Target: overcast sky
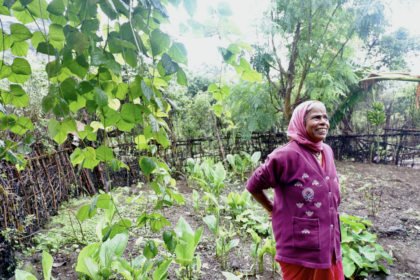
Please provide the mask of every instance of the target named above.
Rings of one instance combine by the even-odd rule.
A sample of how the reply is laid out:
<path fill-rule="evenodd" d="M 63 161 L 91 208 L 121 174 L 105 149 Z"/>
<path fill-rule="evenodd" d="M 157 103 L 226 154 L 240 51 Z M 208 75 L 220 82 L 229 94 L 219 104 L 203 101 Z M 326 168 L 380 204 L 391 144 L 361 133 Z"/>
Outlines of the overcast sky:
<path fill-rule="evenodd" d="M 231 18 L 238 26 L 244 35 L 243 41 L 249 44 L 254 44 L 256 31 L 255 24 L 262 17 L 264 12 L 270 4 L 271 0 L 224 0 L 230 4 L 234 14 Z M 193 38 L 189 35 L 187 36 L 180 36 L 176 39 L 184 43 L 188 52 L 189 68 L 193 69 L 198 67 L 203 63 L 220 65 L 220 55 L 217 51 L 217 46 L 222 46 L 227 47 L 229 43 L 225 41 L 221 41 L 218 37 L 206 38 Z M 410 33 L 420 35 L 420 18 L 419 14 L 420 8 L 420 0 L 414 0 L 409 8 L 402 8 L 398 1 L 391 1 L 391 7 L 392 11 L 390 32 L 400 27 L 404 27 L 410 30 Z M 172 25 L 168 30 L 171 34 L 176 36 L 179 22 L 185 20 L 188 16 L 182 7 L 177 10 L 169 4 L 169 12 Z M 205 8 L 209 5 L 216 7 L 219 1 L 211 0 L 198 0 L 199 4 L 198 11 L 194 18 L 200 21 L 208 16 Z M 412 68 L 412 72 L 420 75 L 420 57 L 416 57 L 413 61 L 415 65 Z"/>

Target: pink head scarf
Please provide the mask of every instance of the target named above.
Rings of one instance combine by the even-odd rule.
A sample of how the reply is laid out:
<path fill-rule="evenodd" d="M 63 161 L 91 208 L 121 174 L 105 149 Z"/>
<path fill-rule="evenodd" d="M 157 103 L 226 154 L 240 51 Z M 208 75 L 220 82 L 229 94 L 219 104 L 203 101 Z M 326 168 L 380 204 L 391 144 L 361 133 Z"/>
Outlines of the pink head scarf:
<path fill-rule="evenodd" d="M 308 135 L 306 131 L 305 120 L 304 120 L 308 107 L 312 104 L 318 102 L 322 104 L 322 102 L 318 101 L 306 101 L 297 106 L 293 113 L 291 120 L 288 127 L 287 136 L 293 139 L 299 143 L 307 147 L 312 150 L 317 151 L 321 151 L 323 142 L 322 141 L 318 142 L 314 142 L 314 140 Z"/>

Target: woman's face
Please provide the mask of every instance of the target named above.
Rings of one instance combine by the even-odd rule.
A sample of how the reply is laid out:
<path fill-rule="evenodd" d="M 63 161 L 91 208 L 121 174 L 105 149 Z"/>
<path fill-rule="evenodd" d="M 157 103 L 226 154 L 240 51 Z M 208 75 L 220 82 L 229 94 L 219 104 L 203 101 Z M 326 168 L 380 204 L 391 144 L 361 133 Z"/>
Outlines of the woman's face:
<path fill-rule="evenodd" d="M 310 111 L 307 116 L 305 124 L 308 135 L 316 142 L 323 141 L 326 137 L 328 132 L 329 126 L 329 122 L 328 117 L 325 106 L 321 103 L 315 103 Z"/>

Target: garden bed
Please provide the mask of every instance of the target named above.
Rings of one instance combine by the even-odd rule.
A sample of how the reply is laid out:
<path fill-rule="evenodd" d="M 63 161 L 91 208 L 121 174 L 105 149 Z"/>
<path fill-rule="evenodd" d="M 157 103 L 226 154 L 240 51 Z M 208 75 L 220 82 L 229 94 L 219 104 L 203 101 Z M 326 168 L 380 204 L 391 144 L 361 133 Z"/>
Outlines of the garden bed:
<path fill-rule="evenodd" d="M 336 162 L 343 194 L 339 211 L 343 214 L 369 218 L 373 225 L 369 230 L 378 236 L 378 243 L 382 245 L 385 251 L 396 259 L 392 267 L 386 261 L 381 263 L 391 271 L 391 275 L 388 279 L 415 279 L 420 276 L 420 205 L 418 177 L 418 171 L 413 169 L 382 165 L 351 163 L 353 162 Z M 187 204 L 182 206 L 175 205 L 165 209 L 165 215 L 174 228 L 181 216 L 189 223 L 194 231 L 202 225 L 204 229 L 201 240 L 195 252 L 200 254 L 202 266 L 200 279 L 225 279 L 221 271 L 239 272 L 252 275 L 254 260 L 251 256 L 251 248 L 252 238 L 238 225 L 234 223 L 237 234 L 232 239 L 240 239 L 239 246 L 235 247 L 228 253 L 227 268 L 222 270 L 220 266 L 220 261 L 215 259 L 215 244 L 213 235 L 203 220 L 204 210 L 203 206 L 197 215 L 193 206 L 192 195 L 193 189 L 187 185 L 187 181 L 181 179 L 177 184 L 178 190 L 186 199 Z M 77 244 L 68 219 L 68 209 L 72 209 L 76 214 L 79 207 L 91 203 L 92 199 L 84 198 L 63 205 L 59 213 L 47 227 L 46 231 L 34 238 L 43 242 L 53 250 L 52 255 L 57 266 L 53 268 L 53 276 L 57 279 L 79 279 L 74 267 L 79 252 L 84 244 Z M 126 198 L 131 197 L 143 189 L 121 188 L 114 193 L 120 204 L 122 217 L 135 221 L 141 212 L 141 204 L 129 204 L 125 202 Z M 367 208 L 365 193 L 369 186 L 374 188 L 369 192 L 376 197 L 382 191 L 381 201 L 375 217 L 370 214 Z M 98 242 L 95 232 L 96 223 L 95 219 L 100 216 L 99 211 L 95 217 L 82 223 L 86 239 L 89 243 Z M 28 256 L 18 253 L 19 257 L 24 265 L 32 263 L 37 271 L 41 275 L 40 253 L 36 252 L 31 255 L 27 251 Z M 123 257 L 128 258 L 130 253 L 136 258 L 142 251 L 142 244 L 136 245 L 137 237 L 130 236 L 128 244 Z M 226 196 L 231 192 L 243 192 L 246 183 L 232 180 L 230 184 L 225 188 L 222 195 Z M 259 279 L 268 279 L 272 275 L 271 266 L 271 259 L 267 254 L 264 259 L 264 271 L 263 275 L 258 275 Z M 221 220 L 223 227 L 228 228 L 233 221 L 229 213 L 222 211 Z M 180 265 L 173 263 L 169 271 L 169 279 L 176 279 L 176 270 Z M 162 239 L 163 230 L 149 237 Z M 264 212 L 260 208 L 256 215 L 265 216 Z M 76 232 L 78 228 L 74 218 L 73 221 Z M 278 273 L 274 279 L 281 279 Z M 200 198 L 204 193 L 199 190 Z M 358 190 L 366 185 L 365 190 Z M 82 243 L 80 234 L 76 233 Z M 247 279 L 255 279 L 249 275 Z"/>

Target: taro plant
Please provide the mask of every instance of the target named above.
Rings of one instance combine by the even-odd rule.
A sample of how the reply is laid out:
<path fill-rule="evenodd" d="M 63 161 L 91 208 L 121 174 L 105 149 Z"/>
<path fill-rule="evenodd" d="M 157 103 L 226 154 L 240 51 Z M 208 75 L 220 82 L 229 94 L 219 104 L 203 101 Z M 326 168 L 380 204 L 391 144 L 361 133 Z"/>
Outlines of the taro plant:
<path fill-rule="evenodd" d="M 257 273 L 257 263 L 259 258 L 259 254 L 261 243 L 261 237 L 259 237 L 257 233 L 251 229 L 248 229 L 247 232 L 251 234 L 253 241 L 253 242 L 251 245 L 251 255 L 254 259 L 254 265 L 253 263 L 254 269 L 254 277 Z"/>
<path fill-rule="evenodd" d="M 230 250 L 234 247 L 238 246 L 239 242 L 239 239 L 233 239 L 231 238 L 237 234 L 233 230 L 233 226 L 231 222 L 230 226 L 230 230 L 227 230 L 223 228 L 224 227 L 219 228 L 219 237 L 217 241 L 216 242 L 216 253 L 221 259 L 221 268 L 223 269 L 227 269 L 227 255 Z"/>
<path fill-rule="evenodd" d="M 166 279 L 168 270 L 173 260 L 164 256 L 154 260 L 153 258 L 158 255 L 158 247 L 159 243 L 152 240 L 147 241 L 144 246 L 143 253 L 134 259 L 130 256 L 129 260 L 123 259 L 122 255 L 127 244 L 129 235 L 126 229 L 122 233 L 118 234 L 102 243 L 94 243 L 87 246 L 79 253 L 77 262 L 76 271 L 89 277 L 94 280 L 114 278 L 119 274 L 127 280 L 138 279 L 150 279 L 157 280 Z"/>
<path fill-rule="evenodd" d="M 242 181 L 243 181 L 245 177 L 245 173 L 247 172 L 249 167 L 252 166 L 252 160 L 250 155 L 245 152 L 243 152 L 241 153 L 245 156 L 243 158 L 239 157 L 241 156 L 237 154 L 235 156 L 235 161 L 237 173 L 239 174 Z M 258 156 L 257 155 L 253 158 L 256 159 L 257 159 Z M 255 161 L 258 162 L 259 159 Z"/>
<path fill-rule="evenodd" d="M 250 194 L 248 191 L 244 191 L 242 194 L 230 192 L 226 200 L 227 205 L 229 206 L 230 214 L 231 214 L 233 218 L 235 218 L 240 214 L 246 210 L 248 206 L 253 204 L 252 203 L 250 198 Z"/>
<path fill-rule="evenodd" d="M 52 277 L 52 273 L 51 273 L 53 265 L 53 259 L 51 255 L 44 251 L 42 253 L 42 261 L 43 275 L 43 279 L 46 280 L 55 279 L 53 278 Z M 38 280 L 35 276 L 28 272 L 17 269 L 15 272 L 15 276 L 16 280 Z"/>
<path fill-rule="evenodd" d="M 207 195 L 203 196 L 203 200 L 206 204 L 207 202 L 208 207 L 206 207 L 206 211 L 211 212 L 209 213 L 214 212 L 214 215 L 210 215 L 203 218 L 204 221 L 209 227 L 213 233 L 215 238 L 215 240 L 217 240 L 219 235 L 220 217 L 220 207 L 218 202 L 216 198 L 213 194 L 209 193 L 204 193 Z M 217 251 L 216 253 L 216 258 L 217 256 Z"/>
<path fill-rule="evenodd" d="M 207 164 L 203 166 L 203 170 L 205 175 L 206 180 L 201 179 L 194 177 L 192 178 L 198 181 L 200 185 L 204 188 L 206 192 L 209 192 L 215 195 L 218 201 L 219 206 L 220 204 L 220 195 L 221 191 L 225 186 L 224 182 L 226 178 L 226 172 L 221 162 L 219 162 L 213 166 L 207 165 Z"/>
<path fill-rule="evenodd" d="M 194 261 L 194 253 L 197 246 L 201 239 L 203 228 L 202 226 L 194 232 L 189 224 L 185 220 L 182 216 L 178 222 L 177 226 L 175 229 L 178 239 L 178 243 L 175 249 L 176 258 L 175 262 L 181 265 L 184 269 L 187 279 L 193 279 L 194 275 L 192 265 Z M 197 260 L 195 264 L 197 266 Z"/>
<path fill-rule="evenodd" d="M 229 155 L 227 156 L 227 160 L 229 163 L 233 171 L 238 175 L 239 175 L 242 181 L 244 180 L 244 175 L 245 173 L 248 169 L 250 165 L 251 161 L 246 156 L 242 159 L 240 155 L 236 154 L 234 155 Z"/>
<path fill-rule="evenodd" d="M 260 159 L 261 159 L 261 152 L 259 151 L 253 153 L 252 156 L 249 154 L 243 151 L 241 153 L 243 154 L 250 164 L 251 166 L 251 173 L 255 172 L 254 171 L 254 168 L 256 168 Z"/>
<path fill-rule="evenodd" d="M 341 223 L 341 238 L 342 236 L 341 248 L 343 255 L 342 261 L 343 265 L 344 273 L 347 278 L 356 279 L 360 277 L 367 277 L 372 272 L 377 272 L 382 271 L 389 275 L 390 271 L 381 264 L 377 262 L 383 258 L 388 261 L 391 265 L 393 264 L 392 257 L 387 253 L 386 253 L 381 245 L 376 243 L 376 235 L 369 233 L 365 226 L 372 226 L 370 220 L 363 220 L 358 217 L 353 216 L 341 215 L 340 219 Z"/>
<path fill-rule="evenodd" d="M 211 194 L 207 194 L 202 199 L 210 205 L 206 210 L 215 213 L 215 215 L 210 215 L 203 218 L 204 221 L 212 232 L 214 236 L 216 244 L 216 258 L 221 257 L 221 265 L 222 269 L 227 267 L 227 254 L 231 249 L 239 244 L 239 239 L 234 239 L 230 240 L 236 233 L 232 230 L 234 225 L 230 224 L 230 230 L 226 230 L 220 227 L 220 208 L 218 203 L 215 197 Z"/>
<path fill-rule="evenodd" d="M 383 190 L 378 188 L 379 187 L 373 187 L 369 184 L 365 184 L 364 186 L 356 190 L 359 192 L 363 193 L 366 201 L 366 206 L 369 214 L 373 217 L 375 217 L 378 212 L 381 205 L 382 199 Z"/>
<path fill-rule="evenodd" d="M 198 215 L 199 209 L 200 209 L 199 200 L 200 197 L 197 191 L 195 190 L 193 190 L 193 197 L 192 195 L 193 201 L 193 206 L 195 210 L 196 215 Z"/>
<path fill-rule="evenodd" d="M 230 167 L 231 167 L 234 174 L 238 173 L 237 172 L 237 168 L 236 163 L 235 156 L 231 154 L 228 154 L 226 157 L 226 159 L 229 163 Z"/>
<path fill-rule="evenodd" d="M 204 273 L 202 272 L 201 271 L 201 258 L 199 254 L 197 254 L 196 258 L 195 256 L 192 262 L 189 266 L 189 272 L 190 270 L 189 276 L 190 278 L 185 277 L 186 271 L 186 267 L 182 267 L 182 265 L 179 269 L 175 269 L 175 273 L 177 277 L 177 279 L 184 279 L 182 280 L 189 279 L 199 279 L 200 274 Z"/>
<path fill-rule="evenodd" d="M 185 168 L 189 177 L 188 178 L 188 183 L 190 183 L 192 181 L 194 188 L 195 180 L 192 179 L 194 178 L 198 178 L 203 179 L 203 172 L 200 164 L 199 163 L 198 158 L 195 162 L 195 160 L 191 158 L 188 158 L 187 161 L 187 165 Z"/>
<path fill-rule="evenodd" d="M 276 251 L 275 244 L 276 244 L 271 226 L 270 229 L 270 237 L 265 239 L 264 245 L 260 251 L 258 252 L 259 266 L 259 274 L 263 273 L 264 267 L 263 262 L 264 264 L 264 259 L 263 259 L 265 254 L 269 254 L 271 256 L 272 266 L 272 275 L 270 276 L 274 277 L 274 273 L 276 272 L 277 268 L 277 262 L 275 261 Z"/>
<path fill-rule="evenodd" d="M 261 234 L 266 235 L 268 234 L 271 224 L 268 220 L 267 215 L 259 215 L 255 209 L 248 209 L 243 212 L 237 216 L 235 221 L 239 223 L 241 226 L 241 230 L 246 230 L 251 229 Z"/>

